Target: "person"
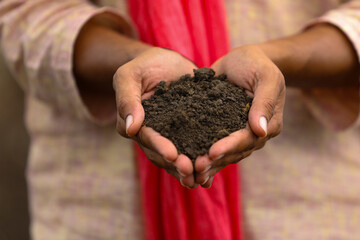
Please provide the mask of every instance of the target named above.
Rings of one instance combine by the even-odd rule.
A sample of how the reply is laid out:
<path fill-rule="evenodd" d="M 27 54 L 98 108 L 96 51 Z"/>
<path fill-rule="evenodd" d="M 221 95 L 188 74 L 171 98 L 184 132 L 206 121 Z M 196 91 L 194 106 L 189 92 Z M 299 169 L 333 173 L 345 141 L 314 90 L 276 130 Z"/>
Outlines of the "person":
<path fill-rule="evenodd" d="M 358 223 L 360 218 L 359 187 L 351 183 L 359 181 L 359 88 L 358 73 L 360 1 L 348 1 L 341 6 L 341 1 L 306 2 L 281 1 L 225 1 L 233 50 L 211 65 L 217 73 L 227 73 L 229 79 L 255 96 L 249 115 L 249 125 L 245 130 L 236 132 L 214 144 L 207 155 L 198 157 L 193 168 L 189 159 L 177 153 L 171 142 L 148 128 L 140 128 L 144 117 L 140 99 L 151 95 L 153 87 L 161 80 L 173 80 L 196 67 L 187 57 L 192 53 L 184 48 L 181 53 L 161 48 L 155 48 L 133 39 L 129 23 L 133 22 L 140 36 L 151 42 L 171 34 L 171 17 L 182 12 L 185 20 L 192 19 L 188 1 L 173 1 L 168 5 L 162 1 L 128 1 L 131 10 L 127 13 L 124 1 L 97 1 L 98 5 L 115 5 L 119 13 L 109 8 L 98 8 L 83 0 L 49 1 L 9 1 L 0 2 L 1 43 L 5 58 L 11 70 L 27 94 L 26 124 L 32 137 L 29 155 L 28 177 L 32 212 L 32 231 L 34 239 L 141 239 L 143 235 L 142 213 L 139 196 L 140 186 L 128 141 L 118 137 L 110 124 L 117 116 L 117 128 L 120 134 L 136 139 L 147 155 L 157 166 L 162 167 L 187 187 L 210 187 L 215 177 L 226 171 L 221 169 L 246 157 L 241 166 L 244 235 L 246 239 L 352 239 L 359 234 Z M 268 139 L 278 134 L 283 127 L 282 134 L 268 143 L 266 147 L 248 157 L 254 151 L 262 147 Z M 204 8 L 202 16 L 208 20 L 215 16 L 210 8 Z M 145 21 L 135 13 L 149 11 L 147 18 L 160 21 Z M 167 32 L 154 36 L 149 33 L 160 31 L 162 24 L 170 27 Z M 157 13 L 178 9 L 164 20 Z M 205 1 L 191 1 L 192 5 L 207 6 Z M 288 87 L 285 107 L 285 82 Z M 176 33 L 180 39 L 188 35 Z M 116 102 L 112 88 L 113 84 L 116 94 Z M 160 9 L 166 5 L 174 8 Z"/>

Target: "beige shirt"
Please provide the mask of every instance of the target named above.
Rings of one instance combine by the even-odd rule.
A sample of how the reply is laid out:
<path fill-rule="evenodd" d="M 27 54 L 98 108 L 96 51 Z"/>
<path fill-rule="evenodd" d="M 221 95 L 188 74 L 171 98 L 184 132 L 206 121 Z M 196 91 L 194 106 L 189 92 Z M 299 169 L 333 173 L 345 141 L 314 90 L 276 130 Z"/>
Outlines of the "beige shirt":
<path fill-rule="evenodd" d="M 133 160 L 131 143 L 118 135 L 113 124 L 105 125 L 92 117 L 81 101 L 72 72 L 72 58 L 74 42 L 80 29 L 91 17 L 107 12 L 108 20 L 121 25 L 122 17 L 128 20 L 125 1 L 121 0 L 96 1 L 96 6 L 84 0 L 65 0 L 59 1 L 37 0 L 4 0 L 0 4 L 1 45 L 8 66 L 27 95 L 26 123 L 31 136 L 31 144 L 27 174 L 28 178 L 32 221 L 31 228 L 34 240 L 125 239 L 143 239 L 143 233 L 139 194 L 139 185 Z M 330 92 L 315 89 L 304 94 L 295 89 L 288 89 L 284 118 L 284 128 L 282 134 L 267 143 L 265 147 L 240 163 L 242 178 L 243 203 L 246 239 L 263 240 L 282 239 L 303 240 L 307 239 L 356 240 L 360 239 L 360 130 L 357 124 L 349 125 L 349 117 L 358 107 L 357 97 L 358 89 L 346 89 Z M 350 38 L 358 54 L 360 51 L 360 1 L 319 0 L 315 1 L 291 0 L 226 0 L 232 43 L 233 47 L 282 37 L 299 31 L 311 20 L 328 22 L 337 26 Z M 339 101 L 338 95 L 343 94 L 348 97 L 344 104 Z M 102 8 L 98 6 L 112 6 L 112 8 Z M 337 132 L 331 129 L 346 129 Z M 343 2 L 350 2 L 346 5 L 339 5 Z"/>

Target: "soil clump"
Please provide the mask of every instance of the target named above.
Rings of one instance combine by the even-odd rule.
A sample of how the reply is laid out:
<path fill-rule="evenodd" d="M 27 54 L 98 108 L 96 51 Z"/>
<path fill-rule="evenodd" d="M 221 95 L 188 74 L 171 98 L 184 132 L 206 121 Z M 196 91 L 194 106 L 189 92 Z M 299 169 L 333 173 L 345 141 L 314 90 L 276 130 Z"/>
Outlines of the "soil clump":
<path fill-rule="evenodd" d="M 154 94 L 148 99 L 142 101 L 145 112 L 145 118 L 144 125 L 152 128 L 159 133 L 173 142 L 177 149 L 179 154 L 185 154 L 194 162 L 197 156 L 206 154 L 211 146 L 217 141 L 227 136 L 231 133 L 245 127 L 248 120 L 248 113 L 253 99 L 246 94 L 244 89 L 237 86 L 229 82 L 224 74 L 216 76 L 214 71 L 209 68 L 202 68 L 200 69 L 194 69 L 194 78 L 189 74 L 182 76 L 179 80 L 166 85 L 165 81 L 161 81 L 156 88 Z"/>

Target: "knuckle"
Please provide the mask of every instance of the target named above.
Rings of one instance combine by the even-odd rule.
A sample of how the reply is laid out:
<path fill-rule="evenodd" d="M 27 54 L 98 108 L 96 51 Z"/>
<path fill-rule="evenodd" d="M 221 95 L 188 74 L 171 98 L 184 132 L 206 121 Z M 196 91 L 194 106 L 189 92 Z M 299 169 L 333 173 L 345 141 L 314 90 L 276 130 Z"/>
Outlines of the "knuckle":
<path fill-rule="evenodd" d="M 284 85 L 285 85 L 285 79 L 283 74 L 280 70 L 280 69 L 276 67 L 276 70 L 277 80 Z"/>
<path fill-rule="evenodd" d="M 118 81 L 122 78 L 123 72 L 123 67 L 120 67 L 120 69 L 119 67 L 113 76 L 113 86 L 114 90 L 116 90 L 118 86 Z"/>
<path fill-rule="evenodd" d="M 279 92 L 280 94 L 286 90 L 286 87 L 285 80 L 284 76 L 280 70 L 279 69 L 277 75 L 279 76 L 277 77 L 278 81 L 279 90 L 280 90 Z"/>
<path fill-rule="evenodd" d="M 125 120 L 125 116 L 126 117 L 124 112 L 127 107 L 127 105 L 128 107 L 131 101 L 128 98 L 122 97 L 118 100 L 117 107 L 118 111 L 120 116 Z"/>
<path fill-rule="evenodd" d="M 266 112 L 266 115 L 267 113 L 269 118 L 268 121 L 272 116 L 274 111 L 275 105 L 275 101 L 273 99 L 269 98 L 265 98 L 263 101 L 263 106 Z"/>

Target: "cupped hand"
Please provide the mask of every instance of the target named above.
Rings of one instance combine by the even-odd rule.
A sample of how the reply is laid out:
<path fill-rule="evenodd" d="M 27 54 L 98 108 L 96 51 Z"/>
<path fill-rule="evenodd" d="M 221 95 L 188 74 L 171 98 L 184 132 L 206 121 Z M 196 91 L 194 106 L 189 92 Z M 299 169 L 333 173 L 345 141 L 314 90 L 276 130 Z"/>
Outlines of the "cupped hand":
<path fill-rule="evenodd" d="M 212 67 L 218 74 L 225 73 L 229 81 L 245 89 L 248 95 L 253 96 L 253 102 L 249 112 L 248 124 L 245 128 L 235 132 L 213 144 L 209 150 L 207 155 L 198 157 L 195 162 L 196 182 L 206 188 L 210 187 L 216 173 L 229 164 L 236 163 L 248 156 L 255 150 L 262 148 L 265 144 L 267 140 L 279 134 L 282 128 L 283 120 L 283 110 L 285 99 L 285 83 L 284 78 L 281 72 L 277 67 L 265 54 L 260 48 L 255 45 L 249 45 L 235 49 L 214 63 Z"/>
<path fill-rule="evenodd" d="M 145 117 L 145 113 L 141 103 L 142 100 L 150 97 L 154 92 L 155 88 L 160 81 L 174 81 L 184 74 L 191 74 L 196 66 L 190 61 L 178 53 L 170 50 L 155 47 L 147 50 L 131 61 L 125 64 L 119 68 L 114 76 L 113 84 L 116 95 L 116 100 L 118 112 L 117 117 L 117 130 L 122 136 L 131 138 L 137 141 L 139 145 L 149 159 L 157 166 L 164 169 L 180 181 L 182 185 L 191 188 L 197 187 L 194 177 L 193 170 L 193 165 L 190 159 L 184 155 L 178 155 L 177 149 L 170 140 L 162 136 L 151 128 L 142 126 Z"/>

